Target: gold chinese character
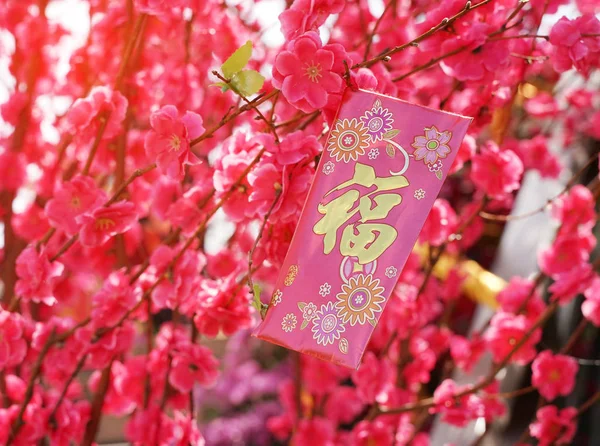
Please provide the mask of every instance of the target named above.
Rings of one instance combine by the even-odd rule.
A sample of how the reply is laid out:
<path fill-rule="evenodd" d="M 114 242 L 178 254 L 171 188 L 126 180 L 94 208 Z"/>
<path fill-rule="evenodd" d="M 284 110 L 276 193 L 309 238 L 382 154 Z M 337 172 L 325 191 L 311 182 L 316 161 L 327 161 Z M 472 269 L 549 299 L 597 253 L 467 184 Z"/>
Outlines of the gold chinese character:
<path fill-rule="evenodd" d="M 345 225 L 340 243 L 340 251 L 343 256 L 357 256 L 360 264 L 367 264 L 378 258 L 393 243 L 397 236 L 397 231 L 390 225 L 383 223 L 367 223 L 371 221 L 386 218 L 392 209 L 401 203 L 402 198 L 399 194 L 389 193 L 380 193 L 403 188 L 409 185 L 408 180 L 403 176 L 377 177 L 372 166 L 356 163 L 353 178 L 339 185 L 328 192 L 325 197 L 334 192 L 356 185 L 368 188 L 375 186 L 374 190 L 361 197 L 359 190 L 351 189 L 326 204 L 319 204 L 318 212 L 324 216 L 313 226 L 313 231 L 319 235 L 324 235 L 324 253 L 329 254 L 336 245 L 337 237 L 337 231 Z M 355 222 L 349 222 L 357 214 L 361 215 Z"/>

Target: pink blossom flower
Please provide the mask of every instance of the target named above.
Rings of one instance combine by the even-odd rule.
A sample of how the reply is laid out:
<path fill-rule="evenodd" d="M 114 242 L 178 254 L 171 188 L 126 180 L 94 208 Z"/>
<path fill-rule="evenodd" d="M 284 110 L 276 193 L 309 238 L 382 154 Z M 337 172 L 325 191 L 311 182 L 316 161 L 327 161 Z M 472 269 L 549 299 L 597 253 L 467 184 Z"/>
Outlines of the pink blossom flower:
<path fill-rule="evenodd" d="M 582 185 L 575 185 L 567 192 L 554 201 L 552 207 L 552 216 L 562 223 L 562 231 L 569 232 L 585 227 L 591 229 L 594 225 L 596 221 L 595 206 L 595 201 L 593 195 L 589 189 Z"/>
<path fill-rule="evenodd" d="M 561 73 L 574 67 L 585 75 L 588 75 L 591 68 L 599 65 L 600 43 L 600 37 L 597 36 L 600 32 L 600 22 L 593 14 L 586 14 L 571 20 L 566 17 L 562 17 L 552 28 L 549 35 L 550 41 L 554 48 L 554 52 L 552 60 L 555 70 Z M 584 34 L 591 35 L 595 35 L 595 37 L 583 37 Z"/>
<path fill-rule="evenodd" d="M 532 322 L 524 316 L 520 315 L 516 316 L 508 313 L 496 313 L 492 319 L 490 326 L 484 335 L 484 337 L 493 356 L 494 361 L 499 362 L 504 360 L 522 340 L 531 328 Z M 522 365 L 526 364 L 536 356 L 535 346 L 539 341 L 541 337 L 541 331 L 537 328 L 518 349 L 511 357 L 510 361 Z"/>
<path fill-rule="evenodd" d="M 125 435 L 128 441 L 136 445 L 160 444 L 163 445 L 169 444 L 175 429 L 173 421 L 167 415 L 157 404 L 155 404 L 146 409 L 136 411 L 128 421 L 125 427 Z"/>
<path fill-rule="evenodd" d="M 344 386 L 336 386 L 328 395 L 325 405 L 325 412 L 326 418 L 338 424 L 350 423 L 361 413 L 365 406 L 362 399 L 358 396 L 358 392 L 354 387 Z"/>
<path fill-rule="evenodd" d="M 506 287 L 498 293 L 497 300 L 502 311 L 515 314 L 522 312 L 532 321 L 538 318 L 545 309 L 545 305 L 538 290 L 533 288 L 535 284 L 533 280 L 521 278 L 515 275 L 510 281 Z"/>
<path fill-rule="evenodd" d="M 100 207 L 89 212 L 76 217 L 77 223 L 81 224 L 80 236 L 79 238 L 82 245 L 88 247 L 92 247 L 101 245 L 107 242 L 113 236 L 124 232 L 130 229 L 137 220 L 138 216 L 134 204 L 130 202 L 122 201 L 113 204 L 107 207 Z"/>
<path fill-rule="evenodd" d="M 352 446 L 369 446 L 373 445 L 382 446 L 391 446 L 395 444 L 393 436 L 392 427 L 388 424 L 380 420 L 373 421 L 362 421 L 356 425 L 352 431 Z"/>
<path fill-rule="evenodd" d="M 287 40 L 292 39 L 307 31 L 316 30 L 324 24 L 329 15 L 341 12 L 344 6 L 344 0 L 295 0 L 290 8 L 286 9 L 279 17 L 283 34 Z"/>
<path fill-rule="evenodd" d="M 92 89 L 87 97 L 78 99 L 74 102 L 67 115 L 67 119 L 71 132 L 75 133 L 82 134 L 85 139 L 90 139 L 97 134 L 101 125 L 101 120 L 108 119 L 103 135 L 104 138 L 111 138 L 117 135 L 121 130 L 121 125 L 124 120 L 128 103 L 126 98 L 119 92 L 104 86 L 97 86 Z M 108 118 L 105 115 L 110 114 Z"/>
<path fill-rule="evenodd" d="M 574 408 L 570 407 L 560 410 L 555 405 L 550 405 L 540 408 L 537 412 L 536 417 L 536 421 L 529 426 L 529 430 L 532 437 L 537 438 L 540 446 L 549 446 L 555 444 L 569 444 L 575 433 L 576 426 L 575 419 L 578 411 Z"/>
<path fill-rule="evenodd" d="M 497 396 L 500 386 L 500 382 L 496 379 L 493 383 L 486 387 L 483 391 L 476 395 L 472 394 L 469 397 L 469 403 L 473 408 L 476 413 L 477 417 L 483 417 L 488 422 L 492 422 L 502 416 L 506 413 L 506 406 L 502 400 Z"/>
<path fill-rule="evenodd" d="M 203 280 L 198 294 L 194 322 L 199 332 L 210 337 L 215 337 L 221 330 L 227 337 L 241 329 L 250 326 L 251 320 L 248 291 L 247 287 L 238 285 L 235 273 L 226 279 L 217 281 Z"/>
<path fill-rule="evenodd" d="M 459 386 L 451 379 L 446 379 L 437 387 L 433 395 L 434 407 L 429 409 L 429 413 L 442 413 L 442 421 L 456 426 L 463 427 L 472 419 L 476 416 L 473 410 L 469 403 L 469 398 L 467 394 L 458 398 L 455 397 L 469 387 L 467 386 Z"/>
<path fill-rule="evenodd" d="M 595 245 L 595 239 L 592 234 L 579 231 L 580 232 L 561 233 L 552 245 L 546 249 L 541 251 L 538 258 L 538 262 L 542 271 L 549 276 L 554 277 L 559 274 L 567 272 L 587 262 L 591 251 Z"/>
<path fill-rule="evenodd" d="M 542 91 L 533 98 L 526 100 L 524 107 L 526 112 L 537 118 L 549 118 L 557 115 L 559 111 L 558 106 L 553 96 L 550 93 Z"/>
<path fill-rule="evenodd" d="M 292 444 L 302 445 L 327 446 L 334 446 L 335 432 L 335 427 L 331 421 L 321 417 L 314 417 L 311 419 L 304 419 L 300 420 L 297 430 L 291 440 Z"/>
<path fill-rule="evenodd" d="M 80 229 L 81 225 L 77 223 L 76 217 L 101 205 L 107 198 L 105 193 L 97 187 L 93 179 L 88 176 L 76 175 L 72 180 L 62 183 L 57 189 L 52 199 L 49 200 L 45 207 L 45 212 L 52 225 L 70 235 L 76 234 Z"/>
<path fill-rule="evenodd" d="M 91 315 L 94 326 L 98 328 L 103 327 L 109 327 L 115 325 L 126 312 L 133 307 L 140 297 L 139 292 L 129 284 L 129 279 L 125 274 L 123 270 L 112 272 L 104 281 L 102 287 L 92 298 L 92 310 Z"/>
<path fill-rule="evenodd" d="M 582 304 L 582 312 L 585 318 L 592 322 L 595 326 L 600 326 L 600 277 L 596 276 L 591 283 L 589 287 L 585 292 L 585 300 Z"/>
<path fill-rule="evenodd" d="M 281 90 L 286 99 L 297 108 L 308 113 L 323 107 L 327 104 L 328 94 L 340 92 L 342 86 L 342 77 L 333 71 L 336 56 L 336 52 L 345 53 L 342 47 L 336 44 L 323 45 L 318 34 L 314 32 L 307 32 L 289 43 L 287 47 L 277 55 L 273 69 L 273 85 Z"/>
<path fill-rule="evenodd" d="M 218 362 L 214 357 L 212 351 L 206 347 L 192 344 L 180 344 L 174 352 L 169 377 L 170 384 L 182 393 L 187 393 L 191 391 L 196 382 L 203 385 L 208 385 L 214 382 L 218 374 Z"/>
<path fill-rule="evenodd" d="M 152 293 L 152 302 L 157 309 L 161 309 L 168 308 L 173 309 L 177 308 L 184 313 L 193 313 L 193 308 L 197 302 L 192 302 L 192 298 L 196 296 L 198 284 L 199 274 L 205 263 L 205 259 L 203 255 L 189 250 L 185 251 L 170 270 L 165 270 L 166 267 L 177 254 L 178 250 L 163 245 L 158 247 L 152 255 L 150 261 L 151 265 L 155 266 L 158 276 L 165 274 L 169 274 L 169 280 L 163 280 L 157 285 Z"/>
<path fill-rule="evenodd" d="M 173 178 L 178 179 L 182 178 L 184 173 L 184 165 L 197 163 L 197 159 L 190 149 L 190 141 L 200 136 L 204 131 L 202 118 L 195 113 L 187 111 L 181 118 L 176 107 L 168 104 L 152 114 L 150 118 L 152 129 L 146 136 L 144 145 L 147 156 L 155 160 L 161 172 Z"/>
<path fill-rule="evenodd" d="M 364 357 L 361 366 L 352 374 L 352 379 L 356 386 L 358 394 L 365 403 L 373 403 L 377 400 L 379 395 L 391 389 L 395 381 L 395 368 L 393 364 L 385 358 L 380 360 L 371 352 L 367 352 Z"/>
<path fill-rule="evenodd" d="M 516 190 L 520 187 L 520 179 L 523 172 L 523 165 L 521 161 L 515 153 L 509 150 L 500 151 L 495 143 L 488 141 L 482 148 L 481 153 L 473 156 L 471 178 L 475 185 L 487 195 L 492 198 L 500 198 Z"/>
<path fill-rule="evenodd" d="M 551 401 L 560 395 L 565 396 L 571 393 L 574 387 L 576 375 L 579 367 L 577 361 L 571 357 L 559 354 L 555 355 L 548 349 L 538 354 L 532 365 L 532 383 L 544 398 Z"/>
<path fill-rule="evenodd" d="M 272 135 L 266 135 L 261 138 L 261 141 L 264 141 L 268 151 L 275 155 L 275 161 L 282 166 L 296 164 L 304 160 L 311 160 L 322 151 L 322 147 L 317 138 L 313 135 L 308 135 L 302 131 L 298 131 L 287 134 L 281 141 L 280 144 L 274 144 Z"/>
<path fill-rule="evenodd" d="M 4 310 L 0 308 L 0 372 L 9 367 L 14 367 L 22 362 L 27 352 L 27 341 L 23 338 L 24 330 L 23 322 L 20 315 Z"/>
<path fill-rule="evenodd" d="M 22 298 L 26 300 L 53 306 L 57 301 L 54 295 L 54 289 L 64 269 L 63 263 L 55 262 L 50 262 L 45 251 L 38 253 L 34 247 L 29 247 L 21 252 L 16 262 L 16 271 L 18 278 L 15 287 L 15 292 Z"/>
<path fill-rule="evenodd" d="M 542 135 L 537 135 L 531 139 L 527 139 L 518 141 L 514 140 L 513 144 L 505 144 L 504 147 L 509 148 L 515 152 L 522 160 L 525 169 L 536 169 L 542 177 L 549 178 L 557 178 L 562 170 L 562 165 L 557 156 L 548 150 L 547 139 Z"/>
<path fill-rule="evenodd" d="M 468 51 L 461 51 L 457 54 L 447 57 L 442 61 L 441 66 L 445 73 L 461 81 L 481 81 L 494 78 L 498 71 L 508 63 L 509 53 L 509 48 L 506 41 L 487 41 L 488 34 L 495 30 L 492 25 L 482 22 L 475 22 L 457 36 L 445 39 L 441 46 L 441 53 L 446 54 L 464 46 L 468 47 Z"/>
<path fill-rule="evenodd" d="M 450 353 L 457 366 L 467 372 L 469 372 L 472 368 L 479 360 L 479 359 L 485 350 L 485 342 L 479 335 L 473 334 L 470 339 L 456 335 L 451 338 L 450 343 Z"/>
<path fill-rule="evenodd" d="M 455 231 L 458 223 L 458 218 L 455 212 L 447 201 L 443 199 L 436 199 L 432 208 L 422 228 L 419 238 L 420 242 L 428 243 L 434 246 L 439 246 L 448 240 L 449 236 Z"/>
<path fill-rule="evenodd" d="M 590 283 L 594 277 L 593 269 L 591 265 L 587 263 L 583 263 L 566 272 L 554 275 L 555 282 L 549 287 L 549 290 L 552 294 L 551 299 L 556 300 L 562 305 L 563 305 L 569 302 L 576 296 L 586 290 Z"/>

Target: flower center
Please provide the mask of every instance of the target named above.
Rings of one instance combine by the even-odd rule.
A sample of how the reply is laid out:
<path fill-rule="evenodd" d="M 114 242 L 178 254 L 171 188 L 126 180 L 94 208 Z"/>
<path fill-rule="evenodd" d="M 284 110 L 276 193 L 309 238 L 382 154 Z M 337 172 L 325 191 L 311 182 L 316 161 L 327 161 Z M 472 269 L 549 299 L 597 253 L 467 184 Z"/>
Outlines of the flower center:
<path fill-rule="evenodd" d="M 379 117 L 373 117 L 369 122 L 368 126 L 370 131 L 375 132 L 379 131 L 383 126 L 383 120 Z"/>
<path fill-rule="evenodd" d="M 106 218 L 100 218 L 96 220 L 95 224 L 95 228 L 104 231 L 109 229 L 115 226 L 116 224 L 112 219 Z"/>
<path fill-rule="evenodd" d="M 427 148 L 430 150 L 434 150 L 438 148 L 439 144 L 440 143 L 436 140 L 431 140 L 427 142 Z"/>
<path fill-rule="evenodd" d="M 310 63 L 305 64 L 305 75 L 309 77 L 309 78 L 312 82 L 317 83 L 319 82 L 319 78 L 322 77 L 321 71 L 322 71 L 319 63 L 315 64 L 312 60 Z"/>
<path fill-rule="evenodd" d="M 181 147 L 181 140 L 178 135 L 172 134 L 170 138 L 169 147 L 170 147 L 169 151 L 179 151 Z"/>
<path fill-rule="evenodd" d="M 80 208 L 81 204 L 80 198 L 77 196 L 73 196 L 70 202 L 70 203 L 73 208 Z"/>
<path fill-rule="evenodd" d="M 322 330 L 327 333 L 333 331 L 337 324 L 336 316 L 332 314 L 328 314 L 330 315 L 327 315 L 323 318 L 321 326 L 322 326 Z"/>
<path fill-rule="evenodd" d="M 554 382 L 558 381 L 560 378 L 560 373 L 556 370 L 552 370 L 549 376 L 550 380 Z"/>

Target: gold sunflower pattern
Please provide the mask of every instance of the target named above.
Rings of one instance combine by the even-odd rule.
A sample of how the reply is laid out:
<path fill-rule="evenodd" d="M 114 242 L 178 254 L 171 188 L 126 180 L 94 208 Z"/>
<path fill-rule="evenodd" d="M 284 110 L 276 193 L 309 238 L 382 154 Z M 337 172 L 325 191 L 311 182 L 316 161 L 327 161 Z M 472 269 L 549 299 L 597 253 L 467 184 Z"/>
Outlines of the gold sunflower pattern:
<path fill-rule="evenodd" d="M 341 285 L 341 292 L 337 294 L 337 300 L 336 307 L 339 316 L 344 323 L 348 323 L 352 326 L 358 324 L 362 325 L 368 322 L 374 324 L 375 319 L 377 314 L 382 311 L 382 303 L 386 300 L 382 294 L 384 289 L 380 284 L 380 279 L 374 279 L 372 275 L 358 274 L 360 275 L 350 278 L 349 282 Z"/>
<path fill-rule="evenodd" d="M 367 128 L 356 118 L 337 120 L 328 142 L 328 149 L 332 158 L 339 162 L 340 161 L 347 163 L 350 161 L 357 161 L 359 156 L 364 155 L 370 139 Z"/>

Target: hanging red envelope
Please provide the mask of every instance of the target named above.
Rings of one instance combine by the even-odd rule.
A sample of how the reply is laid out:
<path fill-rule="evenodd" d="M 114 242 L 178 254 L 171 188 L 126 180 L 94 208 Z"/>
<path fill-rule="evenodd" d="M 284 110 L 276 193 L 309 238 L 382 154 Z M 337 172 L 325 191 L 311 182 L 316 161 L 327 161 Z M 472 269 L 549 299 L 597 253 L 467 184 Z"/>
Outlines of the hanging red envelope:
<path fill-rule="evenodd" d="M 472 118 L 427 108 L 368 91 L 346 89 L 336 118 L 331 128 L 317 171 L 291 244 L 277 281 L 265 319 L 254 334 L 260 338 L 295 350 L 350 367 L 357 367 L 372 333 L 456 155 Z"/>

